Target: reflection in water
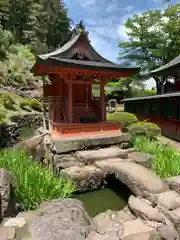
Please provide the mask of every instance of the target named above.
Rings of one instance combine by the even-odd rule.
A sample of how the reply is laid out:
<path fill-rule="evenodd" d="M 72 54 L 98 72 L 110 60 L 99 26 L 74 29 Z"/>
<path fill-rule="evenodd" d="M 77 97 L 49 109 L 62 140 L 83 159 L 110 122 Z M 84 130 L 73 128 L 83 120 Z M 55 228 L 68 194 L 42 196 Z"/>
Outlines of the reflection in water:
<path fill-rule="evenodd" d="M 91 217 L 93 217 L 100 213 L 104 212 L 109 209 L 112 210 L 116 211 L 121 210 L 127 205 L 128 199 L 130 195 L 131 194 L 129 189 L 123 184 L 119 181 L 112 177 L 111 177 L 109 178 L 108 179 L 108 185 L 104 188 L 90 192 L 82 193 L 78 193 L 73 196 L 74 198 L 78 199 L 84 203 L 84 206 L 86 210 Z"/>

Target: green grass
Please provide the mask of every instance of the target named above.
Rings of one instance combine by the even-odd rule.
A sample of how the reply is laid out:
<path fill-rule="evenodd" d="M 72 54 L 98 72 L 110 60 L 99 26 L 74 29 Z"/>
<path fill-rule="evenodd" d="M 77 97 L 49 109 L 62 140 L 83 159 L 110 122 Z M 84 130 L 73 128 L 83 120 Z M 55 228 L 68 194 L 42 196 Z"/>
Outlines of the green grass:
<path fill-rule="evenodd" d="M 153 169 L 156 173 L 158 175 L 162 178 L 166 178 L 168 177 L 180 175 L 180 152 L 175 149 L 164 144 L 159 141 L 155 140 L 151 140 L 145 137 L 141 136 L 142 137 L 136 137 L 133 144 L 135 148 L 141 152 L 152 154 L 155 156 L 155 160 L 153 164 Z"/>
<path fill-rule="evenodd" d="M 51 170 L 47 168 L 42 168 L 40 164 L 33 162 L 30 156 L 25 152 L 13 149 L 7 149 L 0 152 L 0 168 L 3 168 L 7 170 L 12 174 L 13 178 L 13 183 L 15 190 L 15 196 L 17 200 L 22 206 L 23 210 L 31 210 L 36 209 L 41 202 L 47 200 L 58 199 L 58 198 L 62 199 L 68 197 L 76 190 L 76 186 L 70 180 L 66 180 L 62 178 L 54 176 Z"/>

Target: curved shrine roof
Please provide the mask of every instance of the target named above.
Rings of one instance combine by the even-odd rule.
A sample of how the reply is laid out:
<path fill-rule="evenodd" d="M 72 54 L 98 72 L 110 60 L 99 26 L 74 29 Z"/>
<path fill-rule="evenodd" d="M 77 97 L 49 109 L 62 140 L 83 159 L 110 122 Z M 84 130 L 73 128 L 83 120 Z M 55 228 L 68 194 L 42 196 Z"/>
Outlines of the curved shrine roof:
<path fill-rule="evenodd" d="M 139 72 L 141 68 L 131 67 L 131 68 L 123 66 L 119 64 L 116 64 L 104 58 L 98 53 L 96 51 L 90 43 L 88 36 L 88 32 L 86 32 L 84 27 L 81 22 L 73 31 L 71 39 L 61 47 L 54 51 L 50 53 L 39 55 L 36 60 L 36 64 L 34 65 L 42 64 L 54 66 L 68 67 L 73 68 L 87 68 L 91 70 L 95 70 L 109 72 L 109 71 L 114 72 L 126 72 L 124 71 L 135 73 Z M 32 70 L 35 72 L 35 65 Z"/>

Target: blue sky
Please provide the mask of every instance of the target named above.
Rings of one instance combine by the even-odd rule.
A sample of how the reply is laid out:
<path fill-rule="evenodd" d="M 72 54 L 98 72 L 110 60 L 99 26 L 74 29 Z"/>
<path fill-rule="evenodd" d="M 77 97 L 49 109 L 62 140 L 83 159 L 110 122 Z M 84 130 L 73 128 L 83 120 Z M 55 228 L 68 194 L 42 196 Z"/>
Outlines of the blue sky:
<path fill-rule="evenodd" d="M 118 59 L 117 61 L 119 51 L 118 44 L 119 41 L 127 41 L 126 29 L 124 26 L 125 21 L 135 13 L 140 13 L 146 10 L 151 9 L 156 9 L 158 8 L 163 10 L 165 6 L 164 0 L 64 0 L 65 4 L 69 11 L 69 15 L 75 25 L 81 20 L 83 20 L 87 31 L 89 31 L 89 36 L 92 44 L 97 51 L 107 59 L 118 63 Z M 171 3 L 180 3 L 180 0 L 171 0 Z"/>

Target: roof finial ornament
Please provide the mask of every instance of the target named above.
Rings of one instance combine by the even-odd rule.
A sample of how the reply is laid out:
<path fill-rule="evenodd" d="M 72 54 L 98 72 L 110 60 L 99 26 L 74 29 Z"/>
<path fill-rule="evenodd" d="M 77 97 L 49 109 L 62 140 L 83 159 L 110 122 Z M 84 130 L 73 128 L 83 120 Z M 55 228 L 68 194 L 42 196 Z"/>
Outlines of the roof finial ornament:
<path fill-rule="evenodd" d="M 76 25 L 76 31 L 79 33 L 85 33 L 85 27 L 82 20 L 79 22 L 80 23 Z"/>

